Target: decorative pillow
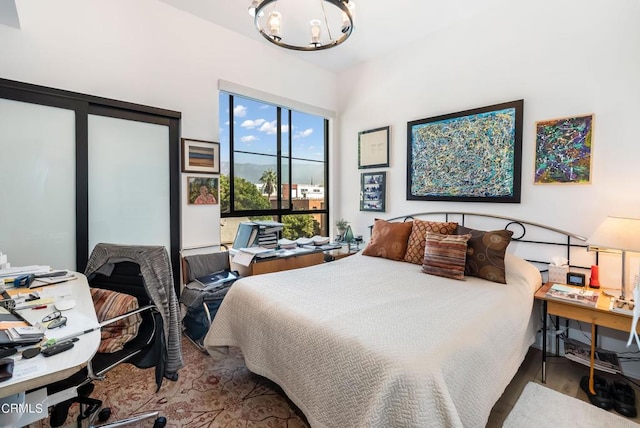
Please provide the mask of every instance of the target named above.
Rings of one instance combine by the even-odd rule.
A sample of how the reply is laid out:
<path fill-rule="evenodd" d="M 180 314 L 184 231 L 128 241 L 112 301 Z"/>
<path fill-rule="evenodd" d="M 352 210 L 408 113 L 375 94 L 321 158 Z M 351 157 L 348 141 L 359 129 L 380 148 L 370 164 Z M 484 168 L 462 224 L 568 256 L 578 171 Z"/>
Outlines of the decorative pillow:
<path fill-rule="evenodd" d="M 510 243 L 513 232 L 508 230 L 482 231 L 468 228 L 458 225 L 457 234 L 471 234 L 471 238 L 468 243 L 465 271 L 466 275 L 482 278 L 493 282 L 502 283 L 506 283 L 504 258 L 507 247 Z"/>
<path fill-rule="evenodd" d="M 103 289 L 95 288 L 90 289 L 95 310 L 99 323 L 138 308 L 138 302 L 136 298 L 130 295 Z M 103 327 L 101 330 L 101 342 L 97 352 L 104 353 L 110 353 L 117 352 L 123 349 L 124 345 L 136 337 L 140 325 L 142 321 L 140 314 L 136 314 Z"/>
<path fill-rule="evenodd" d="M 416 264 L 422 264 L 424 258 L 426 233 L 429 232 L 445 235 L 455 234 L 458 223 L 456 222 L 439 222 L 414 219 L 411 233 L 408 240 L 407 250 L 404 257 L 404 261 Z"/>
<path fill-rule="evenodd" d="M 464 280 L 465 262 L 467 251 L 467 241 L 471 238 L 471 234 L 463 235 L 445 235 L 427 232 L 425 239 L 425 249 L 422 270 L 425 273 L 460 280 Z"/>
<path fill-rule="evenodd" d="M 390 222 L 376 218 L 374 224 L 370 241 L 363 251 L 363 255 L 386 258 L 399 261 L 403 260 L 407 247 L 407 242 L 412 229 L 413 222 Z"/>

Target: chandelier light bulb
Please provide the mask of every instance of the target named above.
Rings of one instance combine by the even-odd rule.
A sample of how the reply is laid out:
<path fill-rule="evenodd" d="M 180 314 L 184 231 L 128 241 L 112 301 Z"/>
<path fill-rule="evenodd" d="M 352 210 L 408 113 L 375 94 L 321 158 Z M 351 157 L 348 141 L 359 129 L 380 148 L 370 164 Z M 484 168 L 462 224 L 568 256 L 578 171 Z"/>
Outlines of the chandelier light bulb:
<path fill-rule="evenodd" d="M 280 33 L 281 13 L 273 11 L 269 16 L 268 23 L 271 37 L 276 40 L 281 40 Z"/>
<path fill-rule="evenodd" d="M 321 45 L 320 39 L 321 35 L 321 21 L 317 19 L 315 19 L 310 21 L 311 29 L 311 46 L 312 46 L 316 47 Z"/>

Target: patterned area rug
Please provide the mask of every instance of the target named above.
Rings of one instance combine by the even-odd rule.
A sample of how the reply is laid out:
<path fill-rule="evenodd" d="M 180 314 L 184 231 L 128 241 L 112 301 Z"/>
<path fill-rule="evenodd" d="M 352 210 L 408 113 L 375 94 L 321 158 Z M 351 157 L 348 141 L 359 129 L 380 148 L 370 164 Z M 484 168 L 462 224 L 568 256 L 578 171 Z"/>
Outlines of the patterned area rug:
<path fill-rule="evenodd" d="M 159 392 L 155 393 L 154 369 L 141 370 L 124 363 L 108 373 L 105 381 L 97 382 L 92 396 L 103 401 L 103 406 L 112 408 L 111 420 L 123 419 L 132 415 L 158 410 L 168 420 L 167 427 L 250 427 L 289 428 L 308 427 L 306 420 L 296 407 L 287 399 L 278 386 L 266 379 L 250 373 L 245 366 L 241 352 L 233 347 L 227 358 L 217 363 L 210 357 L 197 349 L 188 339 L 183 338 L 183 354 L 185 365 L 179 372 L 179 379 L 174 382 L 165 379 Z M 72 423 L 78 412 L 78 405 L 73 405 L 67 423 Z M 32 428 L 49 427 L 48 420 L 28 426 Z M 133 426 L 153 427 L 153 420 Z"/>

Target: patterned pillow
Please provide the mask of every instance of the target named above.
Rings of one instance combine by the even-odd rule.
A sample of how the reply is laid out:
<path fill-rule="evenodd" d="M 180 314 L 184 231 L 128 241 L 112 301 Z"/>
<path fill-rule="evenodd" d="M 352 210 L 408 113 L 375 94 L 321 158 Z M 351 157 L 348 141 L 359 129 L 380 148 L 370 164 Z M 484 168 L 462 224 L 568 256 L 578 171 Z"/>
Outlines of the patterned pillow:
<path fill-rule="evenodd" d="M 406 253 L 404 257 L 404 261 L 416 264 L 422 264 L 424 255 L 426 233 L 429 232 L 445 235 L 455 234 L 458 223 L 454 222 L 439 222 L 414 219 L 411 233 L 409 237 Z"/>
<path fill-rule="evenodd" d="M 461 235 L 445 235 L 427 232 L 425 239 L 425 250 L 422 269 L 424 273 L 460 280 L 464 280 L 465 263 L 467 251 L 467 241 L 471 238 L 471 234 Z"/>
<path fill-rule="evenodd" d="M 130 295 L 103 289 L 95 288 L 90 289 L 95 310 L 99 323 L 138 308 L 138 302 L 136 298 Z M 137 336 L 140 323 L 142 322 L 141 314 L 136 314 L 103 327 L 101 330 L 101 342 L 97 352 L 104 353 L 111 353 L 121 351 L 125 344 Z"/>
<path fill-rule="evenodd" d="M 399 261 L 403 260 L 407 247 L 407 241 L 412 229 L 412 222 L 389 222 L 380 219 L 376 219 L 374 224 L 370 241 L 363 251 L 363 255 L 386 258 Z"/>
<path fill-rule="evenodd" d="M 481 231 L 459 226 L 457 230 L 457 234 L 471 234 L 471 238 L 468 243 L 467 256 L 465 268 L 465 274 L 471 276 L 482 278 L 489 281 L 500 283 L 506 283 L 504 258 L 507 247 L 510 243 L 513 232 L 509 230 Z"/>

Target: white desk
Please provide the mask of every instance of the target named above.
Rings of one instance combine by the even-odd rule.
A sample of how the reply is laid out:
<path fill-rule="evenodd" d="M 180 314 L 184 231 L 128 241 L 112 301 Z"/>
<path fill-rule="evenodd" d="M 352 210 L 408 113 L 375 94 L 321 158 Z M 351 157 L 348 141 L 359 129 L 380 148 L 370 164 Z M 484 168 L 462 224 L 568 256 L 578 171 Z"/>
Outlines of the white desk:
<path fill-rule="evenodd" d="M 19 353 L 11 357 L 15 360 L 14 376 L 10 380 L 0 383 L 0 398 L 39 388 L 68 377 L 86 366 L 88 362 L 96 352 L 100 343 L 100 331 L 96 330 L 89 333 L 81 335 L 73 348 L 50 357 L 45 357 L 41 354 L 31 359 L 23 360 Z M 46 338 L 61 338 L 79 333 L 98 326 L 97 320 L 87 280 L 84 275 L 77 273 L 78 279 L 63 283 L 58 286 L 70 287 L 71 294 L 63 299 L 75 299 L 76 307 L 61 313 L 67 317 L 67 325 L 60 328 L 46 331 Z M 56 307 L 52 304 L 45 309 L 26 309 L 18 311 L 24 318 L 34 325 L 42 320 L 44 316 L 54 311 Z M 58 285 L 51 285 L 44 288 L 49 289 Z"/>

